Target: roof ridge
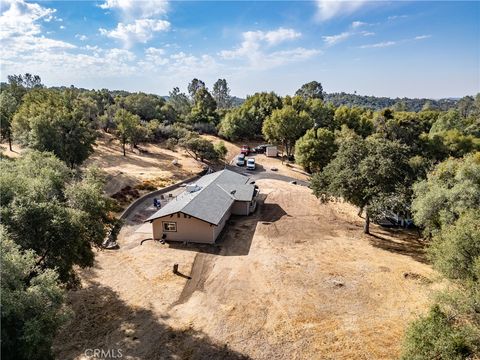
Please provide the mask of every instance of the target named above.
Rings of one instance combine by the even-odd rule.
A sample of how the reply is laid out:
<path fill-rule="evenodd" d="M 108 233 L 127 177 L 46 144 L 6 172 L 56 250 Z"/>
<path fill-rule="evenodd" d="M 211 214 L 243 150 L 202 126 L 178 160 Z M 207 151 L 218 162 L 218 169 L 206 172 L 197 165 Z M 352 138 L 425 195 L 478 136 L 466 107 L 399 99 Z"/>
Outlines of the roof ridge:
<path fill-rule="evenodd" d="M 236 198 L 231 194 L 233 193 L 229 192 L 225 189 L 219 184 L 216 184 L 219 188 L 225 192 L 229 196 L 234 200 L 236 200 Z"/>

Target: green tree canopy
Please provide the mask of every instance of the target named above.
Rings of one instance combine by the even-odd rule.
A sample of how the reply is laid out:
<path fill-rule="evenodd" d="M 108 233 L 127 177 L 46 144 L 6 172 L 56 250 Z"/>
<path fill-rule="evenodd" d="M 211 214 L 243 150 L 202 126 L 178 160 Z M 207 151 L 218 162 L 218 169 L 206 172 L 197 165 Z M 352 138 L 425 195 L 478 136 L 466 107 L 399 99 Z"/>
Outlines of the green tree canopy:
<path fill-rule="evenodd" d="M 76 279 L 73 266 L 78 265 L 84 267 L 93 265 L 93 247 L 101 245 L 113 223 L 108 214 L 111 204 L 102 194 L 102 182 L 98 174 L 88 172 L 82 180 L 76 180 L 65 164 L 51 154 L 32 151 L 15 160 L 0 159 L 0 175 L 1 211 L 2 223 L 14 241 L 24 249 L 33 249 L 37 255 L 36 264 L 41 268 L 57 269 L 62 282 L 74 284 Z"/>
<path fill-rule="evenodd" d="M 361 209 L 367 206 L 365 228 L 365 232 L 369 233 L 369 222 L 373 209 L 379 209 L 377 202 L 387 203 L 386 199 L 397 196 L 400 191 L 405 191 L 404 183 L 408 180 L 410 169 L 408 162 L 408 148 L 398 142 L 376 137 L 370 137 L 364 140 L 358 135 L 343 136 L 338 149 L 334 158 L 321 172 L 314 175 L 312 179 L 311 186 L 315 195 L 324 199 L 330 196 L 342 198 Z"/>
<path fill-rule="evenodd" d="M 335 113 L 334 118 L 337 128 L 339 128 L 343 125 L 347 126 L 363 137 L 367 137 L 368 135 L 372 134 L 374 129 L 372 121 L 369 117 L 364 115 L 368 115 L 363 109 L 356 107 L 351 108 L 346 106 L 341 106 L 336 109 Z"/>
<path fill-rule="evenodd" d="M 323 128 L 311 129 L 307 131 L 305 135 L 296 141 L 295 148 L 295 161 L 299 164 L 306 170 L 309 172 L 318 172 L 329 163 L 337 149 L 334 133 L 327 129 Z"/>
<path fill-rule="evenodd" d="M 9 145 L 9 149 L 12 150 L 12 122 L 13 116 L 16 110 L 18 105 L 17 101 L 10 91 L 6 90 L 1 92 L 0 97 L 0 134 L 2 138 L 7 138 Z"/>
<path fill-rule="evenodd" d="M 12 125 L 14 136 L 25 145 L 36 150 L 52 152 L 71 167 L 81 164 L 93 151 L 93 146 L 96 136 L 95 131 L 83 112 L 75 106 L 74 102 L 76 95 L 70 91 L 59 92 L 55 90 L 39 89 L 31 91 L 25 95 L 13 119 Z"/>
<path fill-rule="evenodd" d="M 57 273 L 52 269 L 40 269 L 37 264 L 37 255 L 31 250 L 21 250 L 19 246 L 12 241 L 4 228 L 0 227 L 1 289 L 2 300 L 1 315 L 1 331 L 2 335 L 1 348 L 2 359 L 9 360 L 37 360 L 52 359 L 51 346 L 56 332 L 63 323 L 67 320 L 69 313 L 64 306 L 65 294 L 60 285 Z"/>
<path fill-rule="evenodd" d="M 146 94 L 141 92 L 138 93 L 130 94 L 124 97 L 119 97 L 116 102 L 123 108 L 127 110 L 131 113 L 139 116 L 140 119 L 148 121 L 154 119 L 158 119 L 162 120 L 163 116 L 162 108 L 165 104 L 165 100 L 161 97 L 157 95 Z"/>
<path fill-rule="evenodd" d="M 324 98 L 324 94 L 322 84 L 316 81 L 312 81 L 310 82 L 302 85 L 301 88 L 296 91 L 295 95 L 300 96 L 306 99 L 310 98 L 313 99 L 319 99 L 323 100 Z"/>
<path fill-rule="evenodd" d="M 194 97 L 194 105 L 189 116 L 188 117 L 188 121 L 193 124 L 196 123 L 209 123 L 217 126 L 218 120 L 218 116 L 216 112 L 217 106 L 216 102 L 212 96 L 206 88 L 202 87 L 197 90 Z"/>
<path fill-rule="evenodd" d="M 195 96 L 197 92 L 201 89 L 206 89 L 206 86 L 204 82 L 203 81 L 196 78 L 194 78 L 188 85 L 188 91 L 192 100 L 195 100 Z"/>
<path fill-rule="evenodd" d="M 291 155 L 293 151 L 295 143 L 300 137 L 304 135 L 307 130 L 313 126 L 313 121 L 307 113 L 303 111 L 299 113 L 291 106 L 287 105 L 281 109 L 274 110 L 271 115 L 267 118 L 263 124 L 262 132 L 265 138 L 269 141 L 282 144 L 287 156 Z"/>
<path fill-rule="evenodd" d="M 218 108 L 223 109 L 230 108 L 231 106 L 232 100 L 230 94 L 230 88 L 229 88 L 226 80 L 224 79 L 218 79 L 214 84 L 212 94 L 218 106 Z"/>
<path fill-rule="evenodd" d="M 228 112 L 222 120 L 219 127 L 219 134 L 229 139 L 234 140 L 244 138 L 248 139 L 258 137 L 262 132 L 262 127 L 265 120 L 274 110 L 282 107 L 282 99 L 274 93 L 257 93 L 251 96 L 249 96 L 241 106 Z"/>
<path fill-rule="evenodd" d="M 477 209 L 480 205 L 480 152 L 468 155 L 463 159 L 449 159 L 437 165 L 434 171 L 429 173 L 427 179 L 416 183 L 414 187 L 414 199 L 412 203 L 412 209 L 415 223 L 425 229 L 425 234 L 429 235 L 438 233 L 442 227 L 453 224 L 466 209 Z"/>
<path fill-rule="evenodd" d="M 306 104 L 307 104 L 306 110 L 314 122 L 314 126 L 317 128 L 326 128 L 333 131 L 338 127 L 334 120 L 335 108 L 330 104 L 325 104 L 322 100 L 318 99 L 309 99 Z"/>
<path fill-rule="evenodd" d="M 179 88 L 175 87 L 170 93 L 169 91 L 169 97 L 167 103 L 171 105 L 180 118 L 185 118 L 190 112 L 191 108 L 191 104 L 188 97 L 185 93 L 181 93 Z"/>
<path fill-rule="evenodd" d="M 433 235 L 427 249 L 429 258 L 436 269 L 454 282 L 454 290 L 447 288 L 437 300 L 429 315 L 416 320 L 408 329 L 403 348 L 403 358 L 425 360 L 433 358 L 450 359 L 464 359 L 477 358 L 480 354 L 480 314 L 479 310 L 480 298 L 480 153 L 469 155 L 462 159 L 449 159 L 441 163 L 429 173 L 427 178 L 414 186 L 415 196 L 412 206 L 415 222 L 424 228 L 426 235 Z"/>
<path fill-rule="evenodd" d="M 214 161 L 218 159 L 219 154 L 216 150 L 214 146 L 209 140 L 202 138 L 196 134 L 191 133 L 184 138 L 180 139 L 179 144 L 188 154 L 197 160 L 203 161 L 205 160 Z"/>
<path fill-rule="evenodd" d="M 116 129 L 117 137 L 120 141 L 122 146 L 123 155 L 126 156 L 126 144 L 130 143 L 133 145 L 138 134 L 138 129 L 140 125 L 140 119 L 138 115 L 135 115 L 124 109 L 119 109 L 115 114 L 114 120 L 116 125 Z"/>

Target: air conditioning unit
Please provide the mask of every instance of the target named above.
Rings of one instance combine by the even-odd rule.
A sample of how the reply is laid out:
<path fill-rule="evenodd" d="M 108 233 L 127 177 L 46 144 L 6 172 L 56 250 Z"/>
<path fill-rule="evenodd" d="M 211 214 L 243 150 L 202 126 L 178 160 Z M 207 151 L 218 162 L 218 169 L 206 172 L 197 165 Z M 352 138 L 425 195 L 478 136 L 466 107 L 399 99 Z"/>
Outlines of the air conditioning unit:
<path fill-rule="evenodd" d="M 192 193 L 200 190 L 202 188 L 196 184 L 187 184 L 186 186 L 186 190 L 188 193 Z"/>

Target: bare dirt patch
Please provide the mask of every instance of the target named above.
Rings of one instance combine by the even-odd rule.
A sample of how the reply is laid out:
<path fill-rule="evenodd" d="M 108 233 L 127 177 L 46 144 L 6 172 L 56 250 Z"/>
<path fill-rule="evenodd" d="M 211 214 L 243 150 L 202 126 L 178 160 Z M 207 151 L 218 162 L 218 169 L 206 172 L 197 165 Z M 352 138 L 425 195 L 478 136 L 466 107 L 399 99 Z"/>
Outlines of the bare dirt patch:
<path fill-rule="evenodd" d="M 8 142 L 4 142 L 0 143 L 0 150 L 2 154 L 10 158 L 16 158 L 20 156 L 24 150 L 24 148 L 20 147 L 18 144 L 14 143 L 12 145 L 12 152 L 9 148 Z"/>
<path fill-rule="evenodd" d="M 256 213 L 248 217 L 233 217 L 216 247 L 149 242 L 139 243 L 149 235 L 134 232 L 141 224 L 132 220 L 123 228 L 119 239 L 120 249 L 116 251 L 98 251 L 94 268 L 82 272 L 84 289 L 70 293 L 70 301 L 77 314 L 75 320 L 58 336 L 55 346 L 56 358 L 81 359 L 85 348 L 121 348 L 129 359 L 216 359 L 220 358 L 291 359 L 393 359 L 398 357 L 401 339 L 407 322 L 426 310 L 431 292 L 438 286 L 435 274 L 428 265 L 418 260 L 423 251 L 408 235 L 393 234 L 373 226 L 373 231 L 381 240 L 362 235 L 362 220 L 356 216 L 357 209 L 343 203 L 319 204 L 307 188 L 271 180 L 258 180 L 263 197 Z M 382 246 L 383 242 L 400 242 L 404 249 L 411 247 L 408 252 L 389 246 Z M 179 264 L 179 271 L 186 276 L 176 276 L 171 269 L 175 263 Z"/>
<path fill-rule="evenodd" d="M 202 170 L 203 164 L 195 160 L 180 150 L 174 152 L 165 148 L 160 144 L 145 144 L 140 146 L 140 150 L 134 150 L 128 149 L 127 156 L 123 156 L 121 148 L 117 141 L 107 134 L 102 134 L 97 140 L 94 153 L 89 157 L 84 166 L 96 166 L 107 173 L 107 182 L 105 190 L 108 195 L 112 195 L 120 191 L 127 186 L 134 187 L 145 187 L 144 183 L 147 182 L 154 187 L 163 187 L 179 181 L 194 175 Z M 177 165 L 173 164 L 176 159 Z"/>

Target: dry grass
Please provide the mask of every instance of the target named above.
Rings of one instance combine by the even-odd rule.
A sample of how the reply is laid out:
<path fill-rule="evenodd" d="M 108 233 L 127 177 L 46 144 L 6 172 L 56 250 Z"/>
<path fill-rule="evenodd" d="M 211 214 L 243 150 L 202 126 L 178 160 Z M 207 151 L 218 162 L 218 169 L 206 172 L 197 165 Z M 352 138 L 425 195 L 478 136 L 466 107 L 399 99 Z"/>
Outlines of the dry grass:
<path fill-rule="evenodd" d="M 184 179 L 202 170 L 202 164 L 190 157 L 182 151 L 172 151 L 165 148 L 160 144 L 146 144 L 140 146 L 142 152 L 128 148 L 127 156 L 123 156 L 121 148 L 117 141 L 107 134 L 102 134 L 96 143 L 94 152 L 86 162 L 86 166 L 96 166 L 107 173 L 107 183 L 105 189 L 107 194 L 112 195 L 127 186 L 136 187 L 140 186 L 140 191 L 145 181 L 150 182 L 151 187 L 162 187 Z M 177 165 L 172 164 L 173 160 L 177 160 Z"/>
<path fill-rule="evenodd" d="M 122 348 L 131 359 L 188 358 L 209 359 L 213 358 L 298 359 L 393 359 L 398 356 L 400 343 L 406 324 L 413 318 L 426 310 L 431 292 L 438 286 L 432 268 L 420 261 L 423 251 L 412 234 L 389 233 L 373 225 L 373 232 L 378 238 L 362 235 L 362 220 L 356 216 L 356 209 L 344 203 L 319 204 L 306 188 L 271 180 L 258 180 L 265 202 L 253 216 L 232 218 L 222 237 L 219 247 L 172 244 L 163 245 L 149 241 L 139 246 L 139 242 L 150 235 L 133 232 L 139 226 L 132 222 L 121 230 L 119 251 L 98 251 L 95 268 L 83 272 L 84 289 L 71 294 L 72 307 L 81 314 L 58 338 L 55 349 L 58 358 L 80 358 L 84 347 Z M 192 276 L 191 280 L 172 274 L 173 263 L 179 263 L 181 273 Z M 145 218 L 153 209 L 145 209 L 138 218 Z"/>
<path fill-rule="evenodd" d="M 0 150 L 3 154 L 4 155 L 10 158 L 16 158 L 20 156 L 24 149 L 17 144 L 13 143 L 12 146 L 12 150 L 14 151 L 10 151 L 9 147 L 8 142 L 4 141 L 0 144 Z"/>

